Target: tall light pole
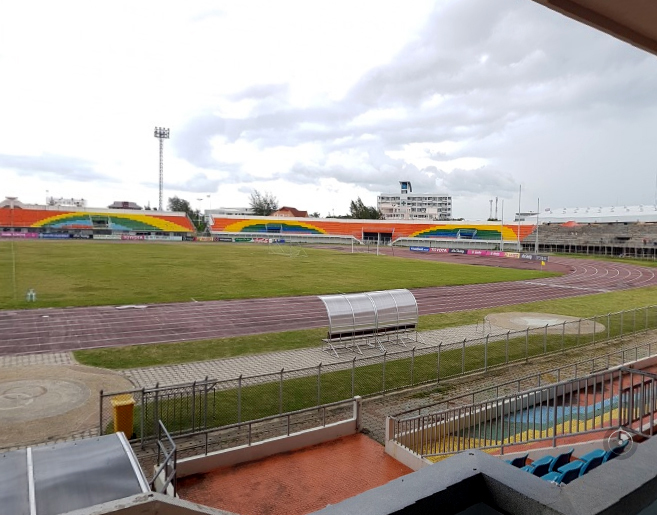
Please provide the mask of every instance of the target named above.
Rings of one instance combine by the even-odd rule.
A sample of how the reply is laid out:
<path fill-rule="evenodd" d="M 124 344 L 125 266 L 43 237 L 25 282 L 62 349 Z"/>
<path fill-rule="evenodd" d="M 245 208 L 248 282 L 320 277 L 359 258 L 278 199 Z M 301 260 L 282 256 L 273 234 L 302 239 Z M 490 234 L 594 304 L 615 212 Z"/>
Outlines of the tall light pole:
<path fill-rule="evenodd" d="M 537 203 L 536 224 L 536 228 L 535 249 L 535 254 L 538 254 L 539 250 L 539 234 L 538 236 L 539 228 L 539 224 L 540 202 L 540 198 L 538 198 Z"/>
<path fill-rule="evenodd" d="M 163 139 L 169 139 L 169 128 L 155 127 L 154 136 L 159 139 L 159 158 L 160 156 L 159 165 L 159 211 L 163 211 Z"/>

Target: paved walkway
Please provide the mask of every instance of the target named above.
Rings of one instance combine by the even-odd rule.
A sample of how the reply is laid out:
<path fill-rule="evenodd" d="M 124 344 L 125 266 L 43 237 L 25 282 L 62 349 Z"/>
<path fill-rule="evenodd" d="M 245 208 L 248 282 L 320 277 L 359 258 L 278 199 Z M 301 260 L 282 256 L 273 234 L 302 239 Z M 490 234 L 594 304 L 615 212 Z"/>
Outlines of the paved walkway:
<path fill-rule="evenodd" d="M 320 362 L 322 366 L 343 364 L 343 367 L 335 366 L 331 370 L 350 367 L 354 357 L 361 358 L 381 356 L 381 352 L 378 348 L 370 349 L 362 345 L 363 355 L 356 353 L 351 350 L 339 349 L 337 358 L 334 354 L 323 351 L 318 347 L 261 354 L 175 365 L 158 366 L 125 370 L 120 372 L 138 388 L 168 385 L 188 383 L 205 379 L 229 380 L 236 379 L 241 375 L 247 377 L 269 374 L 279 374 L 283 368 L 286 371 L 298 370 L 307 368 L 316 370 Z M 419 349 L 423 347 L 436 346 L 441 343 L 461 342 L 464 338 L 471 339 L 483 338 L 483 324 L 477 324 L 419 333 L 420 341 L 416 344 L 409 343 L 405 346 L 395 344 L 387 346 L 389 353 L 410 350 L 414 346 Z M 486 332 L 499 333 L 506 333 L 506 329 L 485 323 Z"/>

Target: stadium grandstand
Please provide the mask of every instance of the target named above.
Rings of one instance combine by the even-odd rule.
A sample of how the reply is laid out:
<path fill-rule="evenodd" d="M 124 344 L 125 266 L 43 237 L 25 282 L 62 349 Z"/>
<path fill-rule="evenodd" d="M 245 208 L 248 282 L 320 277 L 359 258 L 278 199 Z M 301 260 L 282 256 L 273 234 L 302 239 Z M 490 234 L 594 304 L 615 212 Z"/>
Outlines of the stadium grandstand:
<path fill-rule="evenodd" d="M 274 238 L 292 242 L 319 243 L 376 243 L 409 246 L 425 243 L 447 247 L 463 247 L 472 246 L 495 249 L 505 245 L 515 245 L 526 238 L 534 231 L 533 222 L 522 222 L 518 224 L 502 224 L 498 222 L 484 222 L 472 223 L 460 221 L 432 222 L 377 220 L 336 219 L 307 218 L 303 217 L 279 219 L 256 216 L 211 216 L 211 231 L 212 235 L 225 240 L 240 241 L 251 238 Z"/>
<path fill-rule="evenodd" d="M 55 239 L 80 238 L 85 239 L 143 239 L 179 241 L 195 232 L 194 226 L 185 213 L 113 208 L 91 208 L 76 206 L 44 205 L 25 204 L 13 197 L 8 197 L 0 203 L 0 236 L 4 238 L 32 238 Z"/>

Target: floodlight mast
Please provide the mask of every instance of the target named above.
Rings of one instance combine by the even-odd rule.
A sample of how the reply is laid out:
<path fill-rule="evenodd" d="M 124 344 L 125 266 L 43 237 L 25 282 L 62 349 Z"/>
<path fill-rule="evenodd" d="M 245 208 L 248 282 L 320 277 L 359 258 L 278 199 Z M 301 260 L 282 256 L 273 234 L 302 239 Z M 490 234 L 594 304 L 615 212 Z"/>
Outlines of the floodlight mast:
<path fill-rule="evenodd" d="M 159 139 L 159 204 L 159 211 L 163 211 L 163 139 L 169 139 L 169 129 L 161 127 L 155 127 L 154 136 Z"/>

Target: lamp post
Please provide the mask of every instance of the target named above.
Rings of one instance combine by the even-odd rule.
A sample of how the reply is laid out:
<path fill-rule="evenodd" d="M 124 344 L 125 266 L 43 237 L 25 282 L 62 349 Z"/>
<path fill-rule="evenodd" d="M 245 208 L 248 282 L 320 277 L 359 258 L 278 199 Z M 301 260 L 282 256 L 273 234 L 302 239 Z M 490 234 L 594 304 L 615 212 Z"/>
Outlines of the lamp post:
<path fill-rule="evenodd" d="M 163 145 L 163 139 L 169 139 L 169 128 L 155 127 L 154 132 L 154 136 L 159 139 L 159 211 L 163 210 Z"/>

